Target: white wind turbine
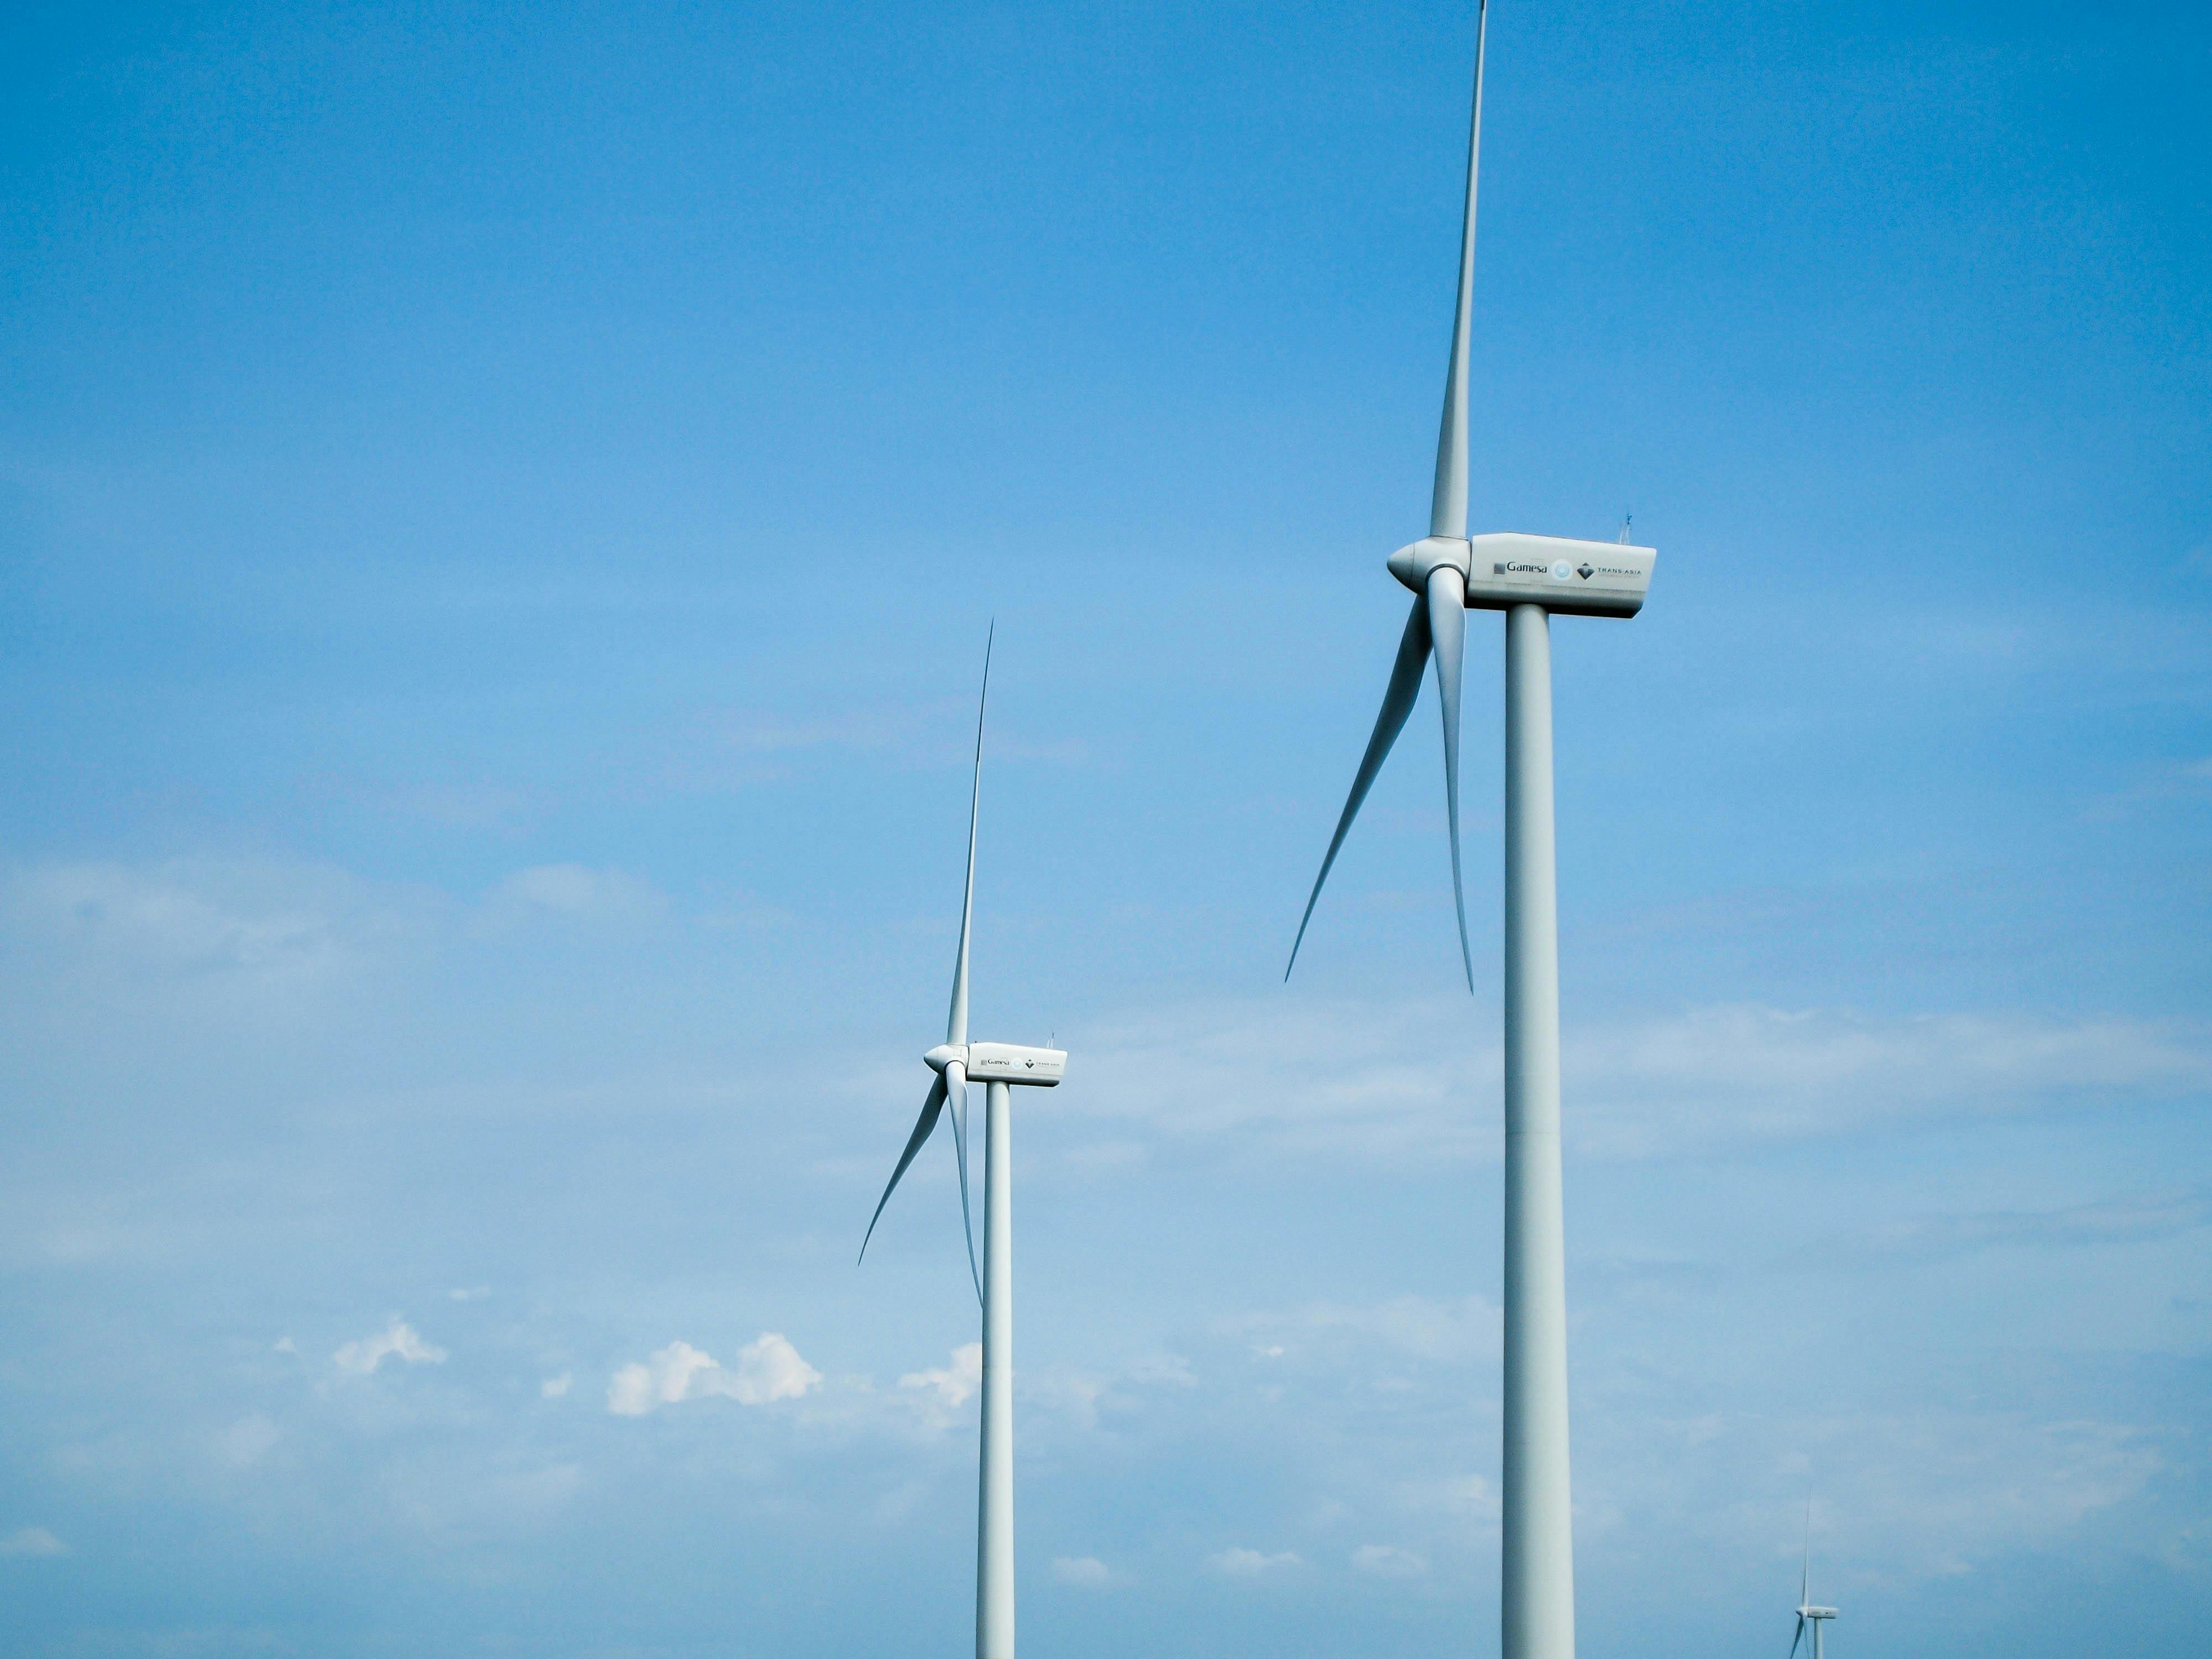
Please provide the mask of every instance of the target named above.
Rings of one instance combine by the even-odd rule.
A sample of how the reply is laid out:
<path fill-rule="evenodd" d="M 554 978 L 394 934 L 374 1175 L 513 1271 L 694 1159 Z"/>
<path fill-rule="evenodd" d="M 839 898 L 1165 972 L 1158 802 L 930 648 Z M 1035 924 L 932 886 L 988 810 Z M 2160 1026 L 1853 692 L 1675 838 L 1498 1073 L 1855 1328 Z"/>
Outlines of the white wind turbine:
<path fill-rule="evenodd" d="M 1810 1659 L 1825 1659 L 1823 1629 L 1825 1623 L 1838 1617 L 1838 1608 L 1812 1604 L 1809 1591 L 1809 1534 L 1811 1507 L 1808 1501 L 1800 1602 L 1796 1609 L 1796 1625 L 1789 1659 L 1795 1659 L 1808 1624 L 1813 1631 Z"/>
<path fill-rule="evenodd" d="M 983 731 L 990 653 L 988 639 L 978 718 L 965 889 L 945 1042 L 925 1053 L 924 1061 L 936 1075 L 918 1119 L 864 1236 L 861 1255 L 890 1197 L 951 1101 L 971 1272 L 983 1310 L 976 1620 L 977 1659 L 1014 1659 L 1012 1476 L 1010 1110 L 1012 1086 L 1054 1086 L 1064 1076 L 1064 1050 L 968 1041 L 969 967 Z M 983 1267 L 977 1276 L 969 1209 L 966 1144 L 967 1089 L 971 1079 L 988 1085 Z"/>
<path fill-rule="evenodd" d="M 1549 617 L 1553 613 L 1626 617 L 1641 609 L 1656 555 L 1650 548 L 1510 533 L 1468 533 L 1468 360 L 1486 6 L 1479 0 L 1474 95 L 1456 305 L 1437 453 L 1429 535 L 1389 556 L 1388 569 L 1415 594 L 1379 715 L 1301 921 L 1291 962 L 1352 822 L 1418 697 L 1425 667 L 1432 659 L 1441 702 L 1450 852 L 1463 966 L 1473 990 L 1458 837 L 1458 750 L 1465 611 L 1474 608 L 1504 611 L 1506 734 L 1504 949 L 1505 1198 L 1502 1608 L 1503 1659 L 1571 1659 L 1574 1640 L 1559 1109 L 1559 1066 Z"/>

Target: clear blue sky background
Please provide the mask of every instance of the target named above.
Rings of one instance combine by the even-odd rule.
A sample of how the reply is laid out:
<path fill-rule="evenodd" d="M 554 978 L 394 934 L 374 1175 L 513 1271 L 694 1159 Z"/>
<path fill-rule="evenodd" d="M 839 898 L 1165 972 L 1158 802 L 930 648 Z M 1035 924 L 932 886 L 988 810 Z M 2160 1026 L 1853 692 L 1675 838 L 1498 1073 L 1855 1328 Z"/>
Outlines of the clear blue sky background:
<path fill-rule="evenodd" d="M 977 1033 L 1069 1047 L 1070 1082 L 1018 1121 L 1021 1619 L 1031 1652 L 1085 1657 L 1494 1652 L 1498 1289 L 1498 628 L 1472 628 L 1467 804 L 1479 991 L 1458 990 L 1432 706 L 1425 702 L 1355 832 L 1289 988 L 1280 963 L 1378 697 L 1405 602 L 1381 560 L 1424 529 L 1455 254 L 1473 15 L 1465 4 L 884 6 L 17 6 L 0 34 L 0 1612 L 11 1654 L 653 1656 L 963 1652 L 971 1637 L 974 1410 L 956 1352 L 975 1335 L 948 1146 L 931 1147 L 858 1271 L 859 1234 L 923 1093 L 953 951 L 973 695 L 987 618 L 1000 628 L 976 939 Z M 1643 617 L 1556 628 L 1579 1604 L 1586 1652 L 1782 1653 L 1807 1500 L 1836 1656 L 2177 1650 L 2212 1600 L 2212 36 L 2201 6 L 1499 3 L 1493 15 L 1474 359 L 1479 526 L 1609 537 L 1627 509 L 1662 562 Z"/>

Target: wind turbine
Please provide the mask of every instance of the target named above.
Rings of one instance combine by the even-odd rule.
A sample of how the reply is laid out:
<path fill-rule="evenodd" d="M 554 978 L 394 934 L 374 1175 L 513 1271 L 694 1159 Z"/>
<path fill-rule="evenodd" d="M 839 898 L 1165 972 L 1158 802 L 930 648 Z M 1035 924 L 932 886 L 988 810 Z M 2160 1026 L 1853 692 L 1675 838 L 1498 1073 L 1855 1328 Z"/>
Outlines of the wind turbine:
<path fill-rule="evenodd" d="M 1809 1592 L 1809 1542 L 1810 1504 L 1808 1501 L 1805 1548 L 1800 1601 L 1796 1610 L 1797 1621 L 1789 1659 L 1795 1659 L 1808 1625 L 1812 1630 L 1811 1659 L 1825 1659 L 1823 1626 L 1838 1616 L 1838 1608 L 1812 1604 Z"/>
<path fill-rule="evenodd" d="M 977 726 L 965 888 L 945 1041 L 922 1056 L 935 1077 L 912 1133 L 864 1234 L 861 1257 L 892 1192 L 951 1103 L 971 1273 L 983 1311 L 976 1617 L 977 1659 L 1014 1659 L 1012 1502 L 1012 1328 L 1010 1118 L 1012 1087 L 1054 1087 L 1063 1078 L 1066 1054 L 1058 1048 L 969 1042 L 969 972 L 983 731 L 993 628 L 987 647 Z M 984 1249 L 981 1272 L 977 1274 L 969 1203 L 966 1143 L 967 1089 L 972 1079 L 987 1084 Z"/>
<path fill-rule="evenodd" d="M 1432 661 L 1441 705 L 1450 854 L 1463 967 L 1473 991 L 1458 834 L 1458 753 L 1465 611 L 1503 611 L 1505 637 L 1504 1099 L 1506 1127 L 1502 1558 L 1502 1659 L 1571 1659 L 1574 1646 L 1561 1166 L 1555 861 L 1549 617 L 1553 614 L 1632 617 L 1643 605 L 1656 555 L 1650 547 L 1510 533 L 1468 533 L 1468 362 L 1486 4 L 1479 0 L 1474 95 L 1456 302 L 1434 479 L 1429 535 L 1391 554 L 1386 568 L 1415 595 L 1379 714 L 1303 916 L 1291 963 L 1353 818 L 1418 697 L 1425 668 Z"/>

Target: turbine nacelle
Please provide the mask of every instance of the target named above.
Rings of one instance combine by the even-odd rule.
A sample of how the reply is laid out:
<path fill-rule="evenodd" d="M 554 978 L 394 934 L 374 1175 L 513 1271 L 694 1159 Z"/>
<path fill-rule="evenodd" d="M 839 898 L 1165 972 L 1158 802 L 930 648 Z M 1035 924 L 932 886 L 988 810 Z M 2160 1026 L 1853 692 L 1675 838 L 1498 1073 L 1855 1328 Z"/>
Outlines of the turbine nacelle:
<path fill-rule="evenodd" d="M 1056 1085 L 1064 1077 L 1066 1053 L 1055 1048 L 988 1042 L 975 1042 L 963 1045 L 945 1044 L 932 1048 L 923 1056 L 925 1064 L 942 1076 L 951 1065 L 960 1065 L 968 1081 L 1004 1083 L 1013 1085 L 1048 1087 Z"/>
<path fill-rule="evenodd" d="M 1392 575 L 1416 594 L 1427 594 L 1434 572 L 1446 568 L 1459 573 L 1467 608 L 1504 610 L 1530 602 L 1558 613 L 1626 618 L 1638 614 L 1646 596 L 1656 555 L 1650 547 L 1497 532 L 1466 538 L 1431 536 L 1397 550 L 1386 562 Z"/>

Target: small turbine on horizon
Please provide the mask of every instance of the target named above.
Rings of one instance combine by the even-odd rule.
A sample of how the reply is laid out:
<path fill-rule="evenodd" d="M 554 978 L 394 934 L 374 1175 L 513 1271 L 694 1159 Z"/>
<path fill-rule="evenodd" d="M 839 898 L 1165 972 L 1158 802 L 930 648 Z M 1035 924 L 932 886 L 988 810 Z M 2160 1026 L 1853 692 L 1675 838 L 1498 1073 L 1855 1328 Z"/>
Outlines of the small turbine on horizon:
<path fill-rule="evenodd" d="M 951 1103 L 963 1211 L 971 1272 L 983 1313 L 977 1577 L 976 1650 L 979 1659 L 1014 1659 L 1012 1481 L 1010 1107 L 1012 1086 L 1051 1087 L 1063 1079 L 1066 1054 L 1059 1049 L 968 1041 L 969 970 L 983 732 L 994 625 L 987 647 L 977 726 L 965 889 L 945 1042 L 925 1053 L 924 1062 L 936 1075 L 919 1117 L 864 1235 L 861 1257 L 892 1192 Z M 987 1084 L 985 1220 L 982 1265 L 978 1273 L 969 1205 L 966 1142 L 967 1091 L 970 1080 Z"/>
<path fill-rule="evenodd" d="M 1810 1659 L 1826 1659 L 1822 1630 L 1825 1623 L 1837 1618 L 1838 1610 L 1833 1607 L 1816 1605 L 1812 1602 L 1809 1591 L 1809 1545 L 1810 1505 L 1808 1501 L 1800 1601 L 1796 1610 L 1797 1622 L 1789 1658 L 1795 1659 L 1808 1624 L 1813 1631 Z"/>

